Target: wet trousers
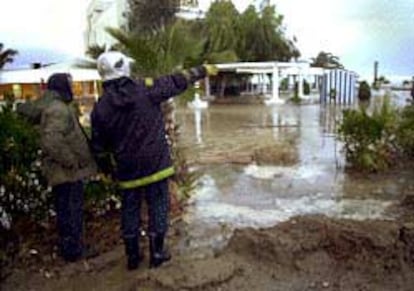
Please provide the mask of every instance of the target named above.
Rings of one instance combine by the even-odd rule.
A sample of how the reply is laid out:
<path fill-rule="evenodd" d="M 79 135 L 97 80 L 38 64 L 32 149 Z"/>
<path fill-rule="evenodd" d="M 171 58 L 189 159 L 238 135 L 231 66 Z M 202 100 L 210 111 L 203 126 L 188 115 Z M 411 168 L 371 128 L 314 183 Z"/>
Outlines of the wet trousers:
<path fill-rule="evenodd" d="M 169 198 L 168 183 L 168 179 L 165 179 L 158 182 L 141 187 L 122 191 L 122 216 L 121 220 L 123 239 L 134 239 L 139 237 L 141 208 L 142 200 L 145 199 L 148 207 L 148 231 L 149 235 L 166 235 L 168 228 Z"/>
<path fill-rule="evenodd" d="M 60 255 L 66 260 L 72 261 L 81 256 L 83 248 L 82 244 L 83 224 L 83 208 L 84 190 L 82 181 L 76 181 L 78 182 L 65 183 L 54 186 L 52 189 L 55 199 L 55 206 L 57 217 L 57 224 L 59 239 L 59 243 L 58 241 Z"/>

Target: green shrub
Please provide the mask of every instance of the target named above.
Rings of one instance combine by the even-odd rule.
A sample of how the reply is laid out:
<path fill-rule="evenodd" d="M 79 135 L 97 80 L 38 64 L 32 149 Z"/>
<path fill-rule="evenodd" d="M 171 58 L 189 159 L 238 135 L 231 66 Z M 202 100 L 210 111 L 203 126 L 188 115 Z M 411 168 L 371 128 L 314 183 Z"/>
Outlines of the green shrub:
<path fill-rule="evenodd" d="M 303 94 L 305 95 L 309 95 L 310 93 L 310 87 L 309 83 L 305 80 L 303 80 Z"/>
<path fill-rule="evenodd" d="M 346 160 L 349 166 L 362 170 L 371 171 L 379 171 L 387 169 L 395 160 L 397 152 L 396 135 L 398 124 L 398 110 L 391 106 L 387 97 L 383 102 L 375 105 L 372 113 L 369 114 L 366 107 L 361 107 L 357 110 L 349 109 L 343 111 L 343 119 L 339 126 L 339 139 L 344 142 L 344 148 Z"/>
<path fill-rule="evenodd" d="M 358 97 L 360 101 L 366 101 L 370 99 L 371 97 L 371 89 L 369 85 L 366 81 L 364 81 L 360 83 L 358 94 Z"/>
<path fill-rule="evenodd" d="M 10 99 L 6 104 L 0 108 L 0 235 L 0 282 L 6 275 L 1 270 L 7 271 L 9 266 L 12 262 L 18 252 L 19 246 L 19 235 L 15 233 L 14 226 L 18 221 L 28 218 L 34 221 L 38 221 L 47 218 L 50 213 L 52 202 L 50 190 L 41 174 L 40 167 L 40 153 L 38 145 L 38 135 L 35 129 L 13 111 L 13 103 Z"/>
<path fill-rule="evenodd" d="M 120 209 L 121 205 L 121 201 L 120 194 L 117 184 L 109 177 L 104 175 L 100 175 L 98 180 L 91 180 L 85 183 L 84 193 L 85 201 L 84 207 L 86 212 L 92 214 L 93 216 L 97 215 L 101 215 L 106 213 L 112 211 Z"/>
<path fill-rule="evenodd" d="M 404 108 L 401 112 L 400 116 L 401 118 L 396 135 L 398 144 L 402 152 L 410 157 L 414 157 L 414 106 L 411 105 Z"/>
<path fill-rule="evenodd" d="M 289 83 L 288 78 L 283 78 L 280 84 L 280 90 L 286 91 L 286 89 L 287 91 L 289 87 Z"/>
<path fill-rule="evenodd" d="M 295 82 L 294 89 L 294 94 L 292 98 L 290 98 L 290 101 L 295 104 L 300 104 L 301 100 L 301 98 L 299 96 L 299 89 L 298 82 Z"/>
<path fill-rule="evenodd" d="M 28 216 L 37 220 L 45 218 L 49 212 L 51 204 L 51 195 L 44 178 L 42 177 L 40 169 L 40 152 L 38 144 L 38 135 L 35 129 L 13 111 L 13 102 L 8 102 L 2 108 L 0 114 L 0 213 L 0 217 L 7 217 L 9 222 L 17 219 L 22 216 Z"/>
<path fill-rule="evenodd" d="M 294 89 L 294 95 L 290 100 L 292 103 L 299 104 L 301 103 L 301 99 L 299 96 L 299 83 L 297 82 L 295 82 Z M 305 95 L 309 95 L 310 93 L 310 87 L 309 83 L 305 80 L 303 80 L 303 92 L 301 92 Z"/>

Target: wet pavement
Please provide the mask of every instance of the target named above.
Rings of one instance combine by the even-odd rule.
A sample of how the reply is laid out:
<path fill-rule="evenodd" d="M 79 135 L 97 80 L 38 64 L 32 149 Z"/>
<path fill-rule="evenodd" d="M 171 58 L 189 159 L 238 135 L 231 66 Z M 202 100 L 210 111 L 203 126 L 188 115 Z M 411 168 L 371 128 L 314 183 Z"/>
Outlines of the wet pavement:
<path fill-rule="evenodd" d="M 204 256 L 220 250 L 225 244 L 235 228 L 248 227 L 269 227 L 297 215 L 312 214 L 322 214 L 333 217 L 359 219 L 397 219 L 397 214 L 392 211 L 392 207 L 405 192 L 414 190 L 414 174 L 410 171 L 404 172 L 379 178 L 351 176 L 344 172 L 344 160 L 341 150 L 341 144 L 335 138 L 336 127 L 345 106 L 312 104 L 302 105 L 283 104 L 270 106 L 260 105 L 213 105 L 206 109 L 198 110 L 183 108 L 178 110 L 176 117 L 181 127 L 181 143 L 185 147 L 190 160 L 194 160 L 194 168 L 203 173 L 184 219 L 187 234 L 178 247 L 181 252 L 199 256 Z M 281 166 L 225 163 L 197 164 L 201 157 L 224 153 L 230 155 L 249 150 L 273 146 L 287 146 L 296 156 L 298 162 L 290 166 Z M 399 106 L 405 103 L 405 93 L 392 94 L 392 101 Z"/>

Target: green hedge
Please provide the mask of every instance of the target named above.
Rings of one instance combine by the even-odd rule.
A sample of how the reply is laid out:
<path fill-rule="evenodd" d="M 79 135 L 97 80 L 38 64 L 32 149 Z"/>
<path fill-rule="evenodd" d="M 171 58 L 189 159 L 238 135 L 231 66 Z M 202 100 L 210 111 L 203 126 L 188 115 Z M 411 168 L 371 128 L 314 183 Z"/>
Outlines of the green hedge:
<path fill-rule="evenodd" d="M 405 160 L 414 156 L 414 110 L 413 106 L 409 106 L 402 109 L 395 108 L 390 103 L 389 99 L 385 97 L 384 101 L 375 104 L 374 108 L 371 113 L 365 105 L 355 110 L 351 109 L 344 110 L 343 114 L 343 118 L 339 125 L 338 131 L 339 135 L 338 137 L 344 144 L 344 148 L 347 165 L 349 167 L 366 171 L 376 172 L 385 170 Z"/>

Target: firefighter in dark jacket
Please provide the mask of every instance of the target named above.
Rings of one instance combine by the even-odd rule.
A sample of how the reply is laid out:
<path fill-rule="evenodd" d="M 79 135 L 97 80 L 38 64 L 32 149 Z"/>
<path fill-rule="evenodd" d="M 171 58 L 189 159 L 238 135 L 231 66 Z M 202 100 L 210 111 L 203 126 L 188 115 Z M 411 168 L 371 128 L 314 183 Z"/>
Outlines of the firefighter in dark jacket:
<path fill-rule="evenodd" d="M 150 267 L 157 267 L 172 257 L 164 248 L 164 241 L 168 228 L 169 196 L 167 178 L 173 175 L 174 171 L 170 158 L 170 150 L 167 142 L 163 114 L 161 108 L 162 102 L 185 91 L 188 85 L 217 71 L 214 66 L 206 65 L 155 79 L 150 78 L 134 80 L 130 77 L 130 67 L 131 59 L 119 52 L 108 52 L 102 54 L 98 59 L 98 70 L 103 80 L 103 94 L 95 105 L 91 114 L 92 134 L 92 147 L 99 165 L 101 160 L 100 156 L 107 152 L 112 152 L 116 165 L 113 173 L 122 191 L 122 229 L 128 269 L 137 269 L 140 262 L 139 245 L 140 210 L 142 198 L 147 201 L 149 218 L 148 233 L 150 244 Z"/>

